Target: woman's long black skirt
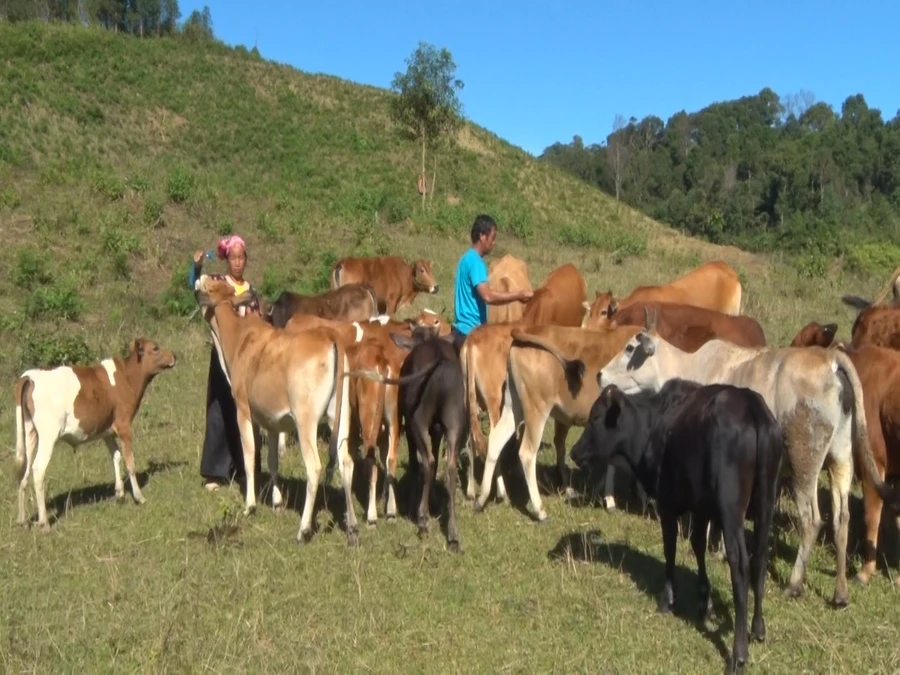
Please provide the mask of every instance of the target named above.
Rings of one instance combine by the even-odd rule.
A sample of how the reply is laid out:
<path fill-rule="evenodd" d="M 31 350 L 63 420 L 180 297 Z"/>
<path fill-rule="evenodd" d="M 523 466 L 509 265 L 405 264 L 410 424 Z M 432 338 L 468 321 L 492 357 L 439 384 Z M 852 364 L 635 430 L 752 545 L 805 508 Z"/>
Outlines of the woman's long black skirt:
<path fill-rule="evenodd" d="M 217 480 L 225 482 L 243 479 L 245 475 L 242 444 L 236 414 L 236 407 L 229 384 L 222 369 L 214 344 L 211 348 L 207 392 L 206 428 L 200 470 L 201 475 L 208 480 Z M 261 467 L 260 434 L 258 426 L 254 425 L 253 430 L 255 449 L 255 468 L 258 476 Z"/>

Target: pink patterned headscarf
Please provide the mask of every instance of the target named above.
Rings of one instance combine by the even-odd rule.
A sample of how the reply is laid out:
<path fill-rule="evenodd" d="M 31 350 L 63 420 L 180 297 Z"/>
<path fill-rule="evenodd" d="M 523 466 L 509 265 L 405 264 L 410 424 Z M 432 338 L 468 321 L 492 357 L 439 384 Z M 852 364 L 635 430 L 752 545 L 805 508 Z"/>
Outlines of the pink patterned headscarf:
<path fill-rule="evenodd" d="M 226 259 L 230 251 L 235 245 L 239 245 L 246 250 L 246 244 L 242 237 L 236 234 L 231 234 L 221 239 L 218 243 L 217 254 L 220 259 Z"/>

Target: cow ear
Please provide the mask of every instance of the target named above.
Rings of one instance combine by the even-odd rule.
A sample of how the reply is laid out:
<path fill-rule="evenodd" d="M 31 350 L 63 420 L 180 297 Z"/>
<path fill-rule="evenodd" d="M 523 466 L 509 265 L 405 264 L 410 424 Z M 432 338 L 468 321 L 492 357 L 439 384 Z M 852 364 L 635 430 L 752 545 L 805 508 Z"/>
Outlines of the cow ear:
<path fill-rule="evenodd" d="M 582 306 L 586 312 L 589 312 L 591 307 L 591 303 L 588 301 L 582 301 Z"/>
<path fill-rule="evenodd" d="M 618 306 L 616 300 L 611 300 L 608 309 L 608 315 L 607 313 L 608 318 L 613 316 L 618 310 Z"/>
<path fill-rule="evenodd" d="M 407 336 L 401 333 L 397 333 L 391 332 L 390 337 L 398 348 L 406 350 L 411 350 L 415 345 L 415 340 L 411 336 Z"/>
<path fill-rule="evenodd" d="M 652 356 L 655 352 L 656 347 L 655 343 L 646 332 L 639 332 L 636 337 L 642 349 L 647 356 Z"/>
<path fill-rule="evenodd" d="M 137 338 L 132 341 L 130 348 L 130 351 L 135 354 L 139 363 L 142 361 L 144 354 L 144 344 L 143 339 Z"/>
<path fill-rule="evenodd" d="M 831 342 L 834 338 L 836 334 L 838 327 L 837 323 L 832 323 L 825 325 L 822 329 L 823 335 Z"/>
<path fill-rule="evenodd" d="M 621 391 L 614 385 L 610 385 L 605 388 L 602 395 L 607 405 L 607 409 L 604 418 L 604 423 L 607 428 L 615 428 L 621 413 Z"/>

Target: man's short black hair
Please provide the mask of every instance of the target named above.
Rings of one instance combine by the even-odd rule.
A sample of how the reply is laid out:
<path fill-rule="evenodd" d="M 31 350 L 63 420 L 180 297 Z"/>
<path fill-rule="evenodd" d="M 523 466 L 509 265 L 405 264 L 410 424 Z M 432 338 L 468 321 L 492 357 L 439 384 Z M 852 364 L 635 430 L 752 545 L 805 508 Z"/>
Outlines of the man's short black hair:
<path fill-rule="evenodd" d="M 489 236 L 492 231 L 497 227 L 494 219 L 489 215 L 485 214 L 481 214 L 476 217 L 471 229 L 471 240 L 473 244 L 477 243 L 482 235 Z"/>

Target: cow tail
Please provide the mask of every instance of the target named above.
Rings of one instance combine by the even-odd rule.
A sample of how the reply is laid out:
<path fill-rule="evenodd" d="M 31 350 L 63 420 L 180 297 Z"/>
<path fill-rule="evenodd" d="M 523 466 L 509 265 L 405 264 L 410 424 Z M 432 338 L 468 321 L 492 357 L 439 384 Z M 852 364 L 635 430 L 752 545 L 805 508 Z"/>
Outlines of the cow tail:
<path fill-rule="evenodd" d="M 836 373 L 844 391 L 853 399 L 849 402 L 849 410 L 843 409 L 852 416 L 852 443 L 853 451 L 861 468 L 868 476 L 874 488 L 885 503 L 892 503 L 900 501 L 900 490 L 892 490 L 883 482 L 879 476 L 872 451 L 865 412 L 863 390 L 856 370 L 849 356 L 841 350 L 835 350 L 833 354 L 835 359 Z M 872 423 L 881 423 L 878 419 Z"/>
<path fill-rule="evenodd" d="M 343 269 L 343 262 L 337 262 L 333 267 L 331 273 L 330 280 L 330 284 L 332 291 L 340 287 L 340 274 Z"/>
<path fill-rule="evenodd" d="M 27 472 L 27 457 L 26 448 L 27 444 L 25 424 L 25 416 L 27 412 L 27 395 L 29 390 L 33 389 L 34 384 L 31 378 L 27 376 L 23 376 L 16 381 L 15 388 L 16 420 L 16 450 L 14 464 L 14 475 L 16 482 L 21 482 Z"/>
<path fill-rule="evenodd" d="M 524 334 L 519 329 L 514 329 L 511 334 L 514 341 L 543 349 L 556 358 L 563 368 L 567 385 L 571 394 L 576 397 L 581 389 L 586 369 L 585 363 L 580 359 L 571 360 L 565 357 L 552 345 L 536 336 Z"/>
<path fill-rule="evenodd" d="M 478 406 L 474 366 L 472 352 L 473 346 L 466 340 L 461 347 L 461 363 L 465 373 L 466 382 L 467 405 L 470 423 L 469 435 L 472 449 L 479 457 L 484 457 L 486 453 L 486 441 L 478 417 Z"/>
<path fill-rule="evenodd" d="M 346 356 L 345 350 L 338 339 L 334 339 L 333 343 L 336 360 L 336 383 L 335 422 L 329 445 L 329 462 L 326 471 L 326 479 L 328 483 L 338 461 L 339 445 L 343 437 L 343 442 L 347 443 L 347 436 L 349 432 L 348 424 L 344 424 L 344 408 L 349 414 L 349 393 L 345 382 Z"/>

